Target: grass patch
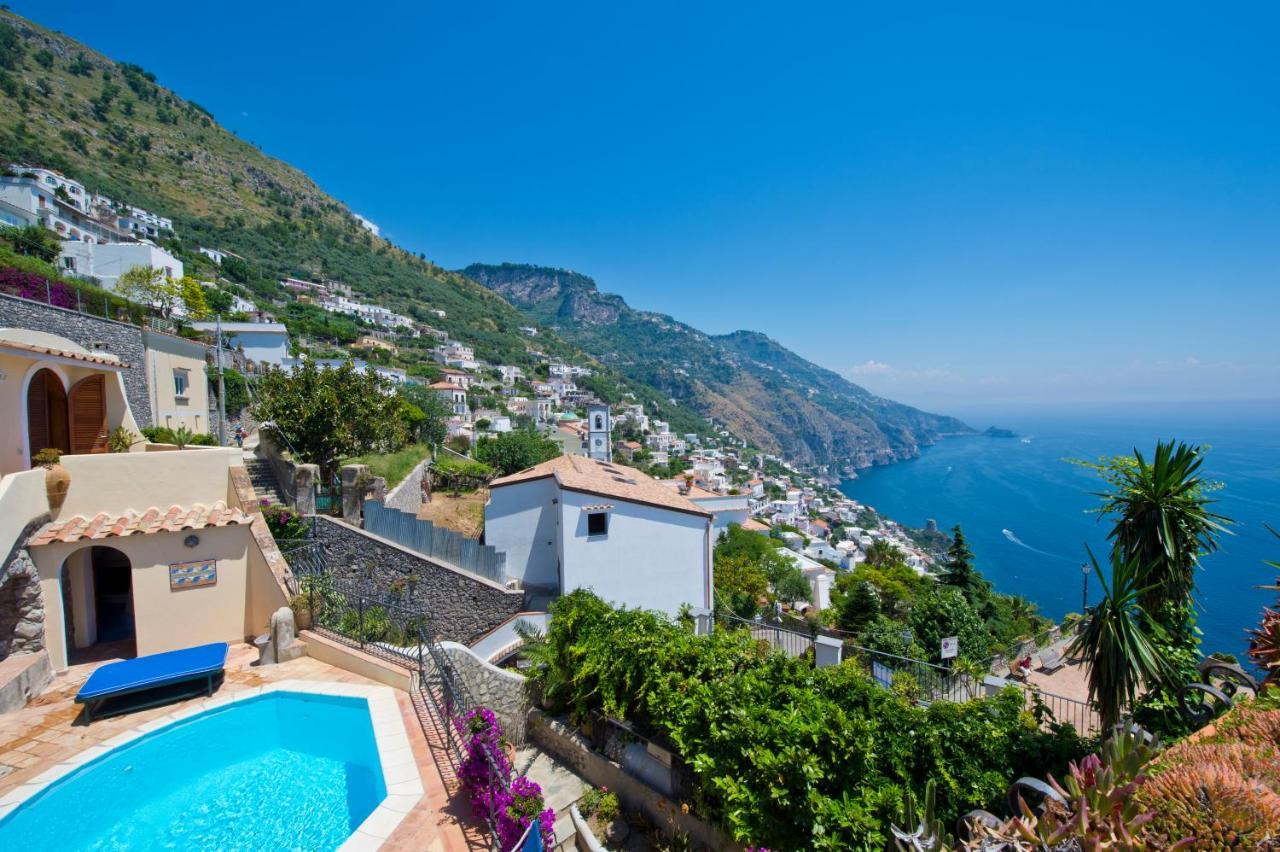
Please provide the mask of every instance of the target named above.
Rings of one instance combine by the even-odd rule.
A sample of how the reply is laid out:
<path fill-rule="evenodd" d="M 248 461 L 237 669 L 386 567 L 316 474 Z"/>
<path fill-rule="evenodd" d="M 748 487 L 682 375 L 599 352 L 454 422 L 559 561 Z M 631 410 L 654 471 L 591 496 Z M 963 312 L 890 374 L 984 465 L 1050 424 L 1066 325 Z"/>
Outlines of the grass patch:
<path fill-rule="evenodd" d="M 418 463 L 430 456 L 432 448 L 427 444 L 411 444 L 395 452 L 382 454 L 373 454 L 349 459 L 343 464 L 363 464 L 368 466 L 371 475 L 385 478 L 389 489 L 399 484 Z"/>

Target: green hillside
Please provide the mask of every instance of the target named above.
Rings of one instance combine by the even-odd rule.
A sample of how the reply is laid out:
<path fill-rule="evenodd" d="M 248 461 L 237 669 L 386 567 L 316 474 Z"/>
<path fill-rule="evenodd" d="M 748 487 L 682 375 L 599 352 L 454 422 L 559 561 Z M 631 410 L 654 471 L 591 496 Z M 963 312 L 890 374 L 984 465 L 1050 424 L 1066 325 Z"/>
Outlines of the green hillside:
<path fill-rule="evenodd" d="M 519 330 L 528 318 L 485 287 L 400 248 L 362 228 L 344 205 L 327 195 L 306 174 L 264 153 L 222 128 L 206 109 L 164 88 L 147 70 L 108 58 L 66 36 L 0 10 L 0 160 L 52 168 L 86 184 L 87 189 L 174 219 L 174 232 L 159 241 L 184 261 L 188 271 L 206 280 L 220 274 L 229 287 L 277 314 L 295 336 L 313 340 L 321 350 L 352 342 L 361 331 L 355 322 L 294 301 L 279 285 L 280 278 L 332 279 L 351 285 L 357 293 L 446 331 L 473 346 L 481 360 L 533 368 L 537 361 L 529 349 L 590 364 L 591 359 L 550 332 L 531 338 Z M 591 389 L 610 402 L 632 395 L 685 431 L 707 432 L 707 423 L 692 412 L 670 404 L 655 391 L 606 370 L 591 379 Z M 427 349 L 437 341 L 424 336 L 416 345 L 403 346 L 394 363 L 411 368 L 428 364 Z M 233 252 L 245 258 L 220 270 L 197 250 L 202 246 Z M 430 312 L 444 310 L 444 320 Z"/>
<path fill-rule="evenodd" d="M 798 356 L 762 334 L 746 331 L 712 337 L 666 315 L 633 310 L 619 296 L 599 292 L 593 279 L 576 272 L 515 264 L 492 265 L 475 264 L 461 271 L 525 310 L 534 321 L 551 326 L 570 342 L 594 353 L 598 359 L 625 374 L 693 407 L 760 447 L 807 465 L 830 465 L 835 473 L 916 456 L 920 448 L 947 434 L 972 432 L 969 427 L 954 418 L 931 414 L 882 398 Z"/>

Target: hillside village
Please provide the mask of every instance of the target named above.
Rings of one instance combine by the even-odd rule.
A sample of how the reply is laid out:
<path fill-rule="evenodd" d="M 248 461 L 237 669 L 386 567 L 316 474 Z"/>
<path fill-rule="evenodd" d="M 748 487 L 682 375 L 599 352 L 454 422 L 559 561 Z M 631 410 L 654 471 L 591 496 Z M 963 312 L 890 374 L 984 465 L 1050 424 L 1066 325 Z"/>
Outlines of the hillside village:
<path fill-rule="evenodd" d="M 933 555 L 917 546 L 904 529 L 778 458 L 749 448 L 724 430 L 679 434 L 639 403 L 622 401 L 606 412 L 606 451 L 592 450 L 586 410 L 596 397 L 577 383 L 593 374 L 592 366 L 559 361 L 539 350 L 537 327 L 525 327 L 532 368 L 481 361 L 467 341 L 362 297 L 350 283 L 286 278 L 279 282 L 284 297 L 264 304 L 248 300 L 220 268 L 234 253 L 202 245 L 198 252 L 212 262 L 199 282 L 207 301 L 229 308 L 217 321 L 189 318 L 186 304 L 177 303 L 170 315 L 171 332 L 179 322 L 186 338 L 205 346 L 204 362 L 217 364 L 216 335 L 221 331 L 226 369 L 239 371 L 251 383 L 265 369 L 293 369 L 305 357 L 330 368 L 348 360 L 360 371 L 371 371 L 396 387 L 413 384 L 431 389 L 448 408 L 447 436 L 457 448 L 519 428 L 534 428 L 556 442 L 562 453 L 622 461 L 656 477 L 664 485 L 713 513 L 717 532 L 732 523 L 773 537 L 789 550 L 813 590 L 808 600 L 788 602 L 802 609 L 826 609 L 836 572 L 856 567 L 877 540 L 897 546 L 911 567 L 924 574 L 933 563 Z M 0 216 L 11 227 L 41 226 L 61 238 L 58 266 L 67 276 L 116 291 L 121 274 L 138 267 L 152 269 L 171 281 L 184 278 L 184 264 L 155 241 L 174 237 L 172 220 L 138 208 L 125 208 L 58 172 L 23 164 L 9 164 L 0 180 Z M 360 336 L 342 352 L 301 335 L 291 336 L 287 325 L 276 320 L 291 301 L 351 319 Z M 165 413 L 158 426 L 189 429 L 198 434 L 217 421 L 216 394 L 191 378 L 191 363 L 174 369 L 175 404 L 159 406 L 166 412 L 176 411 L 176 397 L 186 396 L 186 417 Z M 248 410 L 227 412 L 226 434 L 252 428 L 252 416 Z M 430 363 L 413 362 L 399 355 L 408 346 L 428 356 Z M 153 397 L 170 390 L 152 371 Z M 448 318 L 447 311 L 431 309 L 439 325 Z"/>
<path fill-rule="evenodd" d="M 1129 848 L 1181 847 L 1180 837 L 1210 838 L 1203 848 L 1271 848 L 1280 828 L 1275 781 L 1280 615 L 1264 611 L 1246 660 L 1200 652 L 1188 574 L 1217 535 L 1195 446 L 1160 443 L 1156 452 L 1200 537 L 1143 569 L 1131 552 L 1085 566 L 1083 611 L 1051 623 L 1028 598 L 1001 593 L 980 573 L 961 529 L 908 528 L 836 490 L 841 474 L 911 456 L 944 435 L 972 433 L 963 423 L 881 399 L 750 331 L 713 338 L 661 315 L 634 311 L 578 273 L 508 264 L 446 271 L 384 239 L 378 225 L 325 195 L 303 174 L 230 137 L 204 108 L 164 90 L 146 70 L 107 58 L 7 11 L 0 8 L 0 103 L 23 119 L 0 113 L 0 788 L 0 848 L 287 848 L 365 850 L 749 850 Z M 1105 468 L 1102 483 L 1138 507 L 1115 526 L 1151 524 L 1146 493 Z M 663 340 L 697 339 L 657 372 L 644 363 Z M 806 439 L 768 433 L 794 410 Z M 1090 607 L 1088 574 L 1107 570 L 1113 579 Z M 745 391 L 732 401 L 699 399 L 740 384 Z M 1133 602 L 1151 594 L 1158 624 Z M 1113 462 L 1141 476 L 1143 459 Z"/>

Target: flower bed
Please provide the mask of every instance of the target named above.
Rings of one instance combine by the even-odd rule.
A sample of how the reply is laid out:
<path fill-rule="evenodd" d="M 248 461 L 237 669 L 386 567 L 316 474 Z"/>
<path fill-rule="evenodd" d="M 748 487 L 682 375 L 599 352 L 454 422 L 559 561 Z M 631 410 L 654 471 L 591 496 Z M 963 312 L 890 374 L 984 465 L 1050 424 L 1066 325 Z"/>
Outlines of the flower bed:
<path fill-rule="evenodd" d="M 505 750 L 502 733 L 493 711 L 480 706 L 453 721 L 464 741 L 464 756 L 458 774 L 476 816 L 488 822 L 495 832 L 500 850 L 513 849 L 530 826 L 536 819 L 544 850 L 554 846 L 554 811 L 545 807 L 540 785 L 523 776 L 513 777 L 514 772 Z"/>

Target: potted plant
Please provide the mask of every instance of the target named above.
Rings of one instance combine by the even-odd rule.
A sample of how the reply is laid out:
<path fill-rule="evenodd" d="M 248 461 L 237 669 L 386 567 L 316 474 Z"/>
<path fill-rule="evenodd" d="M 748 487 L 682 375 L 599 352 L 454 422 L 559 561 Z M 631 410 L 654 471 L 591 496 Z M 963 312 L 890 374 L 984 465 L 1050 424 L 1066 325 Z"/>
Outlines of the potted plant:
<path fill-rule="evenodd" d="M 54 511 L 60 509 L 64 502 L 69 489 L 71 479 L 70 474 L 60 463 L 61 451 L 55 448 L 43 448 L 33 456 L 34 465 L 45 468 L 45 478 L 47 499 L 50 509 Z"/>

